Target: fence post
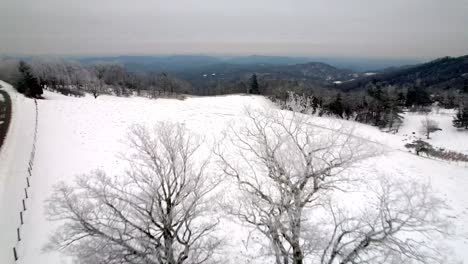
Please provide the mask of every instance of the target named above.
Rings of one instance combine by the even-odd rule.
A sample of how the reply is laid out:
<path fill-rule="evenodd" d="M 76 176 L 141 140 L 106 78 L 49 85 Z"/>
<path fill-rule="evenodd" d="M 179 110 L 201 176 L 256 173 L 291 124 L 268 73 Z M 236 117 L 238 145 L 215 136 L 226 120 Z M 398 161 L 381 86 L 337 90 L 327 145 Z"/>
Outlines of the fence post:
<path fill-rule="evenodd" d="M 13 252 L 15 261 L 19 260 L 18 259 L 17 252 L 15 247 L 13 247 Z"/>
<path fill-rule="evenodd" d="M 18 227 L 17 230 L 17 237 L 18 241 L 21 241 L 20 233 L 20 229 Z"/>

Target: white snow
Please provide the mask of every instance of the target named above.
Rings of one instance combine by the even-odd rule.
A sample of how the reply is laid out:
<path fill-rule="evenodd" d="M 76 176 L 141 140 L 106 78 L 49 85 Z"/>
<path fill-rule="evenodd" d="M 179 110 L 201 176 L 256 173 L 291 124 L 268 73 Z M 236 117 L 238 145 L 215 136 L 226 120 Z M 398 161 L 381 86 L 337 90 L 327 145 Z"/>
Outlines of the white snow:
<path fill-rule="evenodd" d="M 372 72 L 367 72 L 363 74 L 366 76 L 372 76 L 377 74 L 373 72 Z"/>
<path fill-rule="evenodd" d="M 61 180 L 69 181 L 75 176 L 100 168 L 112 173 L 118 173 L 123 166 L 115 156 L 126 150 L 122 141 L 129 125 L 136 123 L 149 125 L 161 120 L 170 120 L 183 123 L 191 130 L 204 136 L 208 144 L 222 133 L 230 123 L 241 120 L 244 116 L 243 111 L 245 106 L 272 108 L 273 104 L 263 97 L 238 95 L 211 97 L 190 97 L 183 101 L 174 99 L 121 98 L 110 96 L 75 98 L 60 95 L 45 91 L 45 100 L 39 100 L 39 128 L 36 157 L 31 184 L 31 190 L 20 249 L 20 260 L 16 263 L 45 263 L 49 264 L 68 263 L 69 259 L 57 253 L 42 253 L 41 248 L 56 225 L 46 220 L 44 214 L 44 201 L 51 193 L 53 185 Z M 447 200 L 452 209 L 447 214 L 454 222 L 457 236 L 447 241 L 455 254 L 461 260 L 468 261 L 468 192 L 468 169 L 462 166 L 415 156 L 404 149 L 406 135 L 418 129 L 423 115 L 407 114 L 404 124 L 398 135 L 385 134 L 374 127 L 353 123 L 357 135 L 382 144 L 388 150 L 387 154 L 365 161 L 370 173 L 401 174 L 405 177 L 431 181 L 438 195 Z M 32 99 L 27 99 L 7 88 L 12 97 L 13 104 L 13 116 L 10 132 L 0 155 L 0 232 L 0 263 L 13 263 L 12 247 L 16 240 L 16 227 L 19 222 L 19 212 L 24 194 L 26 168 L 32 144 L 34 105 Z M 468 133 L 451 129 L 451 113 L 443 113 L 430 115 L 441 124 L 443 130 L 433 134 L 430 142 L 436 145 L 468 153 Z M 243 255 L 255 255 L 256 252 L 246 252 L 245 241 L 247 237 L 246 228 L 223 223 L 223 227 L 230 240 L 225 248 L 226 254 L 230 254 L 231 263 L 244 262 Z M 311 117 L 310 122 L 328 129 L 338 120 L 332 118 Z M 252 263 L 260 263 L 256 260 Z"/>
<path fill-rule="evenodd" d="M 440 147 L 466 154 L 468 154 L 468 135 L 467 131 L 460 130 L 452 126 L 452 120 L 456 113 L 456 110 L 439 109 L 435 109 L 429 114 L 408 112 L 404 114 L 405 125 L 399 130 L 399 134 L 409 141 L 416 139 L 421 139 L 428 142 L 436 147 Z M 421 123 L 426 117 L 437 122 L 442 130 L 434 133 L 430 133 L 430 139 L 426 138 L 421 131 Z"/>
<path fill-rule="evenodd" d="M 19 213 L 22 208 L 22 199 L 25 197 L 24 190 L 26 183 L 27 168 L 33 140 L 34 126 L 30 125 L 34 123 L 34 104 L 32 100 L 27 99 L 13 91 L 12 87 L 5 83 L 0 81 L 0 83 L 3 87 L 10 95 L 12 103 L 12 113 L 13 117 L 10 123 L 10 127 L 4 144 L 0 150 L 0 254 L 0 263 L 12 263 L 13 259 L 13 246 L 16 246 L 17 237 L 16 230 L 19 226 L 20 222 L 20 218 Z M 28 211 L 25 215 L 25 220 L 32 219 Z M 26 203 L 28 209 L 30 205 L 28 200 Z"/>

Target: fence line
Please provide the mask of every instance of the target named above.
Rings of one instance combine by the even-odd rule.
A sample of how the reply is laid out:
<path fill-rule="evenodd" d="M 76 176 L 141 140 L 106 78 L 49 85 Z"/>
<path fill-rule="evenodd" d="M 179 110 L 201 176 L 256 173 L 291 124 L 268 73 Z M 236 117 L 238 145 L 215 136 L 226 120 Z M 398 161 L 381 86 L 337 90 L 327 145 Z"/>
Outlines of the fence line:
<path fill-rule="evenodd" d="M 19 214 L 19 222 L 18 226 L 16 230 L 17 236 L 17 240 L 12 250 L 13 258 L 15 262 L 19 260 L 21 256 L 18 250 L 22 240 L 21 236 L 23 228 L 25 221 L 24 215 L 29 207 L 26 207 L 26 203 L 30 197 L 28 194 L 28 189 L 33 188 L 31 187 L 30 178 L 32 177 L 33 173 L 34 164 L 36 147 L 37 136 L 38 130 L 38 106 L 37 101 L 38 100 L 34 99 L 35 109 L 35 122 L 33 140 L 32 148 L 29 159 L 27 169 L 28 174 L 26 176 L 24 192 L 24 197 L 22 200 L 22 208 Z"/>

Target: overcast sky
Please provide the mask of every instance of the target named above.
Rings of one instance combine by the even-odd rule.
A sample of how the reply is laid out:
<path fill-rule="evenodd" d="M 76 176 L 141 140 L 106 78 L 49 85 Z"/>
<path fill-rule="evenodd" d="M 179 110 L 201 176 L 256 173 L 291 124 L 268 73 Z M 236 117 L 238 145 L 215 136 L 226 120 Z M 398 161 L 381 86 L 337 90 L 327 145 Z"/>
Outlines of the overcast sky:
<path fill-rule="evenodd" d="M 447 55 L 454 56 L 468 54 L 468 0 L 0 0 L 0 54 L 114 55 L 119 54 L 256 54 L 366 57 L 420 58 L 432 58 Z"/>

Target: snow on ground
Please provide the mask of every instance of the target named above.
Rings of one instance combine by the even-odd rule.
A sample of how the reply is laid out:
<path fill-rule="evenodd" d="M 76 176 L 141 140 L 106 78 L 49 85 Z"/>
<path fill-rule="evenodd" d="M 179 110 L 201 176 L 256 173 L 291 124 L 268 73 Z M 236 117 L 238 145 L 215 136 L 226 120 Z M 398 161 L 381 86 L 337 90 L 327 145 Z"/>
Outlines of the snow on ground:
<path fill-rule="evenodd" d="M 123 166 L 115 156 L 126 150 L 122 141 L 129 126 L 136 123 L 151 125 L 158 121 L 169 120 L 183 123 L 191 130 L 204 136 L 207 142 L 220 135 L 230 123 L 240 121 L 244 116 L 243 111 L 245 106 L 272 108 L 272 103 L 263 97 L 238 95 L 213 97 L 190 97 L 183 101 L 172 99 L 123 98 L 108 96 L 76 98 L 68 97 L 45 91 L 45 100 L 38 101 L 39 109 L 39 127 L 36 157 L 31 184 L 31 197 L 24 226 L 19 263 L 29 264 L 34 263 L 68 263 L 68 259 L 58 253 L 43 253 L 41 250 L 55 226 L 44 218 L 44 201 L 51 193 L 53 185 L 61 180 L 69 181 L 76 175 L 83 174 L 97 168 L 118 173 Z M 404 176 L 432 182 L 438 195 L 446 199 L 452 208 L 446 216 L 455 221 L 455 229 L 458 236 L 449 242 L 457 257 L 468 262 L 468 226 L 468 218 L 468 168 L 416 156 L 406 151 L 403 147 L 405 136 L 418 126 L 420 121 L 416 115 L 408 115 L 399 135 L 384 134 L 374 127 L 353 123 L 356 135 L 382 144 L 389 150 L 385 155 L 366 161 L 370 173 L 400 174 Z M 33 101 L 11 92 L 14 103 L 12 129 L 8 136 L 6 146 L 0 155 L 0 206 L 1 210 L 0 227 L 2 234 L 0 238 L 0 263 L 13 263 L 11 248 L 16 238 L 15 227 L 19 221 L 18 213 L 24 186 L 25 169 L 31 147 L 32 129 L 31 125 L 34 115 Z M 432 143 L 461 151 L 468 150 L 468 133 L 450 130 L 448 125 L 451 119 L 449 115 L 433 115 L 441 124 L 444 130 L 434 134 Z M 232 263 L 242 263 L 243 247 L 247 233 L 232 225 L 223 225 L 231 238 L 226 248 L 226 253 L 231 255 Z M 323 127 L 329 127 L 337 119 L 313 117 L 310 122 Z M 456 138 L 457 143 L 451 143 Z"/>
<path fill-rule="evenodd" d="M 468 155 L 468 142 L 467 131 L 460 130 L 452 126 L 452 120 L 456 113 L 456 110 L 440 109 L 434 109 L 430 114 L 407 112 L 404 116 L 405 120 L 404 125 L 399 131 L 399 134 L 409 139 L 420 138 L 428 142 L 436 147 L 441 147 L 460 152 Z M 439 125 L 442 130 L 431 134 L 429 139 L 427 139 L 420 130 L 422 121 L 427 118 L 431 119 L 439 123 Z"/>
<path fill-rule="evenodd" d="M 13 91 L 12 87 L 5 83 L 0 81 L 0 83 L 7 92 L 9 92 L 12 102 L 12 118 L 7 136 L 2 147 L 0 154 L 0 253 L 0 263 L 11 263 L 13 259 L 13 248 L 16 244 L 17 238 L 16 228 L 18 228 L 20 223 L 20 218 L 19 213 L 22 208 L 22 200 L 25 196 L 24 189 L 26 186 L 26 179 L 29 156 L 31 151 L 33 138 L 34 128 L 31 124 L 34 124 L 34 102 Z M 24 217 L 30 219 L 31 215 L 27 214 Z M 29 202 L 25 205 L 29 207 Z"/>
<path fill-rule="evenodd" d="M 377 74 L 373 72 L 372 72 L 367 72 L 363 74 L 366 76 L 372 76 Z"/>

